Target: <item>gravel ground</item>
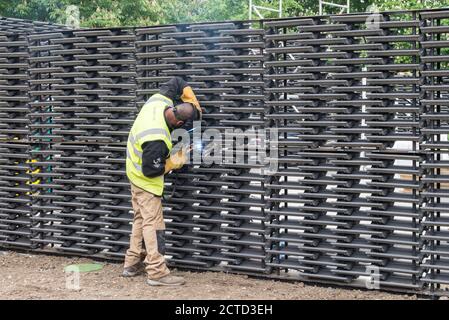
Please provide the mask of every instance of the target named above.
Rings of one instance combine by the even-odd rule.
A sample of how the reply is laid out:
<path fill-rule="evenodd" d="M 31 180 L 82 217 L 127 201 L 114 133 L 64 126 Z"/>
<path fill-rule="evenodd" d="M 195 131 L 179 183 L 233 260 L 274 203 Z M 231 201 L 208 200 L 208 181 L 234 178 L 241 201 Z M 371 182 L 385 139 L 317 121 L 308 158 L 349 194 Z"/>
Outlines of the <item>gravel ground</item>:
<path fill-rule="evenodd" d="M 66 284 L 66 275 L 62 269 L 69 264 L 93 262 L 90 259 L 17 253 L 8 251 L 4 252 L 0 251 L 0 299 L 280 299 L 284 300 L 315 299 L 319 300 L 336 299 L 367 299 L 371 300 L 384 299 L 417 299 L 417 296 L 395 294 L 373 291 L 346 289 L 318 286 L 296 282 L 277 281 L 253 278 L 245 276 L 214 272 L 195 272 L 177 271 L 173 272 L 186 278 L 187 284 L 181 287 L 151 287 L 145 284 L 145 277 L 125 278 L 120 276 L 122 265 L 117 263 L 104 263 L 104 267 L 101 271 L 81 274 L 79 290 L 67 289 Z"/>

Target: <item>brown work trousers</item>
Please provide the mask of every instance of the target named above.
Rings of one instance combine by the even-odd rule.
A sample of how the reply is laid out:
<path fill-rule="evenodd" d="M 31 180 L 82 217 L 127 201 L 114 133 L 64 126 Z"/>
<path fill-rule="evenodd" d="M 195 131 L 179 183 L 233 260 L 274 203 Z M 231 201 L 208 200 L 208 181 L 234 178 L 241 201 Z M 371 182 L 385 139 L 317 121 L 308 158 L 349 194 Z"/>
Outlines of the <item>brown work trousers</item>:
<path fill-rule="evenodd" d="M 160 253 L 158 248 L 157 231 L 165 230 L 165 223 L 163 219 L 163 215 L 161 197 L 155 195 L 149 192 L 142 190 L 131 183 L 132 203 L 134 214 L 131 239 L 130 240 L 130 248 L 127 250 L 125 260 L 125 268 L 132 266 L 142 261 L 142 257 L 146 255 L 144 261 L 148 278 L 153 279 L 158 279 L 169 274 L 170 272 L 166 265 L 164 256 Z M 142 247 L 144 243 L 146 250 Z"/>

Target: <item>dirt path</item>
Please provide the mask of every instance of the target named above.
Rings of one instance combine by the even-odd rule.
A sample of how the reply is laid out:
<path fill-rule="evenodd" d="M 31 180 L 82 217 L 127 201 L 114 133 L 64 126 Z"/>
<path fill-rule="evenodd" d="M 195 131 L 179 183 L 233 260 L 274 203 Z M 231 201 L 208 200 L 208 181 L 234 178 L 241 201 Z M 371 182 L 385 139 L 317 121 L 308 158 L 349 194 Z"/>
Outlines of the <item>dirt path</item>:
<path fill-rule="evenodd" d="M 381 292 L 322 287 L 315 286 L 299 282 L 295 283 L 249 278 L 245 276 L 211 272 L 175 272 L 186 278 L 187 283 L 184 287 L 161 288 L 150 287 L 144 283 L 145 277 L 141 276 L 131 279 L 120 277 L 121 264 L 111 263 L 105 263 L 102 271 L 82 274 L 80 281 L 80 290 L 70 290 L 66 288 L 66 275 L 62 269 L 69 264 L 93 262 L 88 259 L 14 253 L 0 251 L 0 299 L 320 299 L 416 299 L 416 296 L 400 295 Z"/>

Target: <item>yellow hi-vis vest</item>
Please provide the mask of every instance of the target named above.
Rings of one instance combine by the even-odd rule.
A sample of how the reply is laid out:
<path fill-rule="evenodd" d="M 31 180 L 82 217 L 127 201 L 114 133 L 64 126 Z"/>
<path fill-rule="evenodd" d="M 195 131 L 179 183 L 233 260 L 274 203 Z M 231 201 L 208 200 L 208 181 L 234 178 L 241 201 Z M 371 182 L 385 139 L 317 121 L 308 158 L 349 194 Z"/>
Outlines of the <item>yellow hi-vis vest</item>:
<path fill-rule="evenodd" d="M 151 178 L 144 176 L 142 172 L 142 155 L 143 153 L 142 146 L 145 142 L 159 140 L 164 141 L 170 153 L 172 146 L 171 138 L 169 129 L 165 121 L 164 115 L 164 111 L 167 105 L 173 105 L 172 101 L 163 95 L 155 94 L 148 100 L 142 108 L 133 124 L 128 138 L 127 145 L 126 171 L 128 179 L 136 186 L 144 190 L 152 193 L 158 196 L 162 195 L 164 187 L 164 174 L 157 177 Z"/>

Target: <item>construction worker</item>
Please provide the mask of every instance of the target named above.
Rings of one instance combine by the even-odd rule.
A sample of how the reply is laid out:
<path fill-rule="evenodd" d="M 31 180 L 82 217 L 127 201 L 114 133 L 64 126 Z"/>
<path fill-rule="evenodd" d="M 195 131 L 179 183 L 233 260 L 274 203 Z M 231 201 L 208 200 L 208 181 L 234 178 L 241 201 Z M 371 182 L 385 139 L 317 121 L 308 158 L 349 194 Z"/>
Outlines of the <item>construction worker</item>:
<path fill-rule="evenodd" d="M 165 224 L 163 218 L 161 199 L 164 187 L 164 175 L 173 170 L 179 169 L 186 163 L 186 150 L 182 149 L 171 155 L 172 143 L 170 135 L 172 130 L 183 127 L 187 122 L 201 118 L 201 109 L 194 93 L 189 85 L 181 77 L 175 77 L 161 86 L 159 93 L 155 94 L 145 103 L 137 117 L 130 131 L 127 144 L 126 172 L 131 184 L 132 202 L 134 214 L 130 246 L 126 253 L 123 276 L 132 277 L 147 271 L 147 284 L 152 285 L 183 285 L 186 281 L 181 277 L 171 275 L 164 258 L 165 246 L 164 236 Z"/>

